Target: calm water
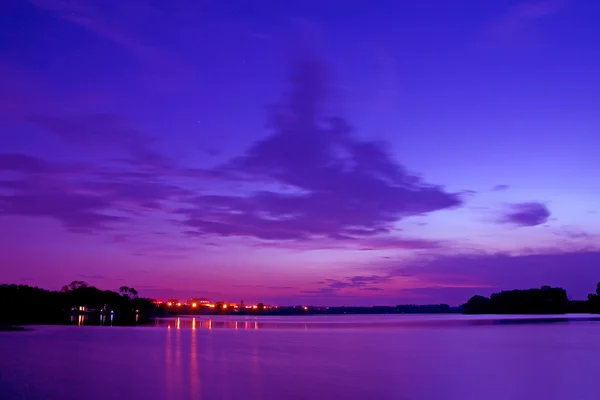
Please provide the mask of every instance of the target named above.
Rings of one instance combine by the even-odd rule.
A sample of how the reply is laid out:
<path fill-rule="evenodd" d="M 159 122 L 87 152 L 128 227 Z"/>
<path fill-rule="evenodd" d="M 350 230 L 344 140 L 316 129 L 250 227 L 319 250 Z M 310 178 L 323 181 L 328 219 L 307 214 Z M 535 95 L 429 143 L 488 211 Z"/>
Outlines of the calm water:
<path fill-rule="evenodd" d="M 600 370 L 600 322 L 584 321 L 521 323 L 493 323 L 489 317 L 441 316 L 316 316 L 300 318 L 185 318 L 162 320 L 150 327 L 115 327 L 69 326 L 36 327 L 32 332 L 0 332 L 0 396 L 1 400 L 24 399 L 246 399 L 393 399 L 397 400 L 446 399 L 474 400 L 513 399 L 598 399 L 598 374 Z"/>

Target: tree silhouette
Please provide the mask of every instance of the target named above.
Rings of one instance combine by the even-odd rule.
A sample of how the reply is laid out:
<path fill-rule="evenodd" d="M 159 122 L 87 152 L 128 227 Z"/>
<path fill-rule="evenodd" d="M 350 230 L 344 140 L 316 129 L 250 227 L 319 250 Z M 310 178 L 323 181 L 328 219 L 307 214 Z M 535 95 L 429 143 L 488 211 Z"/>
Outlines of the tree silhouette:
<path fill-rule="evenodd" d="M 97 317 L 102 313 L 110 313 L 117 318 L 121 318 L 122 323 L 132 323 L 136 320 L 135 315 L 145 318 L 160 312 L 151 300 L 137 297 L 138 293 L 135 289 L 127 287 L 127 296 L 123 296 L 116 292 L 99 289 L 81 281 L 74 281 L 62 287 L 61 291 L 51 291 L 25 285 L 0 285 L 0 324 L 51 323 L 68 323 L 74 313 L 84 312 Z"/>
<path fill-rule="evenodd" d="M 596 289 L 596 293 L 594 294 L 589 294 L 588 297 L 588 307 L 590 312 L 596 313 L 600 313 L 600 282 L 598 282 Z"/>
<path fill-rule="evenodd" d="M 70 284 L 62 286 L 62 292 L 67 292 L 80 289 L 85 288 L 89 286 L 86 282 L 82 281 L 72 281 Z"/>
<path fill-rule="evenodd" d="M 133 288 L 127 286 L 123 286 L 119 288 L 119 291 L 122 296 L 132 299 L 134 299 L 138 297 L 138 291 Z"/>
<path fill-rule="evenodd" d="M 489 311 L 490 305 L 490 299 L 486 297 L 478 295 L 475 295 L 468 300 L 466 304 L 463 305 L 463 309 L 465 313 L 470 314 L 474 314 L 485 313 Z"/>

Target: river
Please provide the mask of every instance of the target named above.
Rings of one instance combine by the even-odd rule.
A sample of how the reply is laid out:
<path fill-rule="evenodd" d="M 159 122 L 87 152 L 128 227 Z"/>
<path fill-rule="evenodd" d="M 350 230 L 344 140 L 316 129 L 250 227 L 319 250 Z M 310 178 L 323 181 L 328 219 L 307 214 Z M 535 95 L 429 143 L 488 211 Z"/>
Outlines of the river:
<path fill-rule="evenodd" d="M 24 332 L 0 332 L 0 396 L 2 400 L 25 399 L 112 399 L 245 399 L 300 399 L 497 400 L 544 399 L 597 400 L 600 365 L 600 322 L 588 320 L 529 320 L 522 317 L 506 317 L 447 315 L 431 316 L 383 315 L 372 316 L 254 317 L 239 318 L 227 317 L 199 318 L 185 317 L 159 320 L 151 326 L 137 327 L 77 326 L 40 326 Z"/>

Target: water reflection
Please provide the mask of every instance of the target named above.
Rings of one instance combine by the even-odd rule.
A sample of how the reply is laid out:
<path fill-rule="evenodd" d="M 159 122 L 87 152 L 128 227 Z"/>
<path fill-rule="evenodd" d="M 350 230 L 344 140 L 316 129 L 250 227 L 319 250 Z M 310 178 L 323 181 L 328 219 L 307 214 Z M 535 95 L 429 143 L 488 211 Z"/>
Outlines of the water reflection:
<path fill-rule="evenodd" d="M 165 350 L 165 386 L 166 392 L 164 398 L 169 398 L 170 385 L 169 384 L 172 380 L 174 372 L 176 375 L 177 371 L 173 371 L 173 364 L 172 347 L 171 340 L 172 330 L 167 328 Z M 167 327 L 170 328 L 170 326 Z"/>
<path fill-rule="evenodd" d="M 114 313 L 107 314 L 79 313 L 77 314 L 72 314 L 65 322 L 69 321 L 71 325 L 84 326 L 112 326 L 115 322 L 115 317 Z M 127 326 L 132 325 L 137 325 L 140 320 L 139 313 L 134 317 L 124 317 L 120 318 L 118 324 Z M 155 324 L 157 326 L 162 326 L 158 320 Z"/>
<path fill-rule="evenodd" d="M 600 317 L 589 315 L 578 315 L 568 316 L 564 315 L 550 316 L 515 317 L 511 316 L 466 316 L 458 315 L 451 318 L 426 315 L 413 315 L 411 316 L 356 316 L 351 320 L 347 317 L 322 317 L 318 316 L 306 319 L 298 319 L 294 317 L 254 317 L 250 320 L 246 319 L 230 319 L 215 317 L 189 317 L 183 316 L 175 318 L 160 318 L 155 321 L 155 327 L 186 329 L 231 329 L 235 330 L 284 329 L 303 330 L 340 328 L 338 329 L 359 328 L 425 327 L 477 326 L 494 325 L 534 324 L 561 323 L 579 321 L 600 321 Z"/>
<path fill-rule="evenodd" d="M 192 321 L 191 346 L 190 355 L 190 384 L 191 396 L 194 400 L 199 397 L 200 381 L 200 377 L 198 369 L 197 351 L 197 340 L 196 321 L 195 317 Z"/>
<path fill-rule="evenodd" d="M 89 329 L 82 327 L 38 327 L 27 333 L 2 333 L 0 339 L 0 371 L 11 371 L 11 380 L 0 379 L 0 398 L 120 400 L 141 399 L 245 399 L 250 400 L 273 399 L 297 400 L 312 399 L 345 399 L 418 400 L 447 399 L 528 400 L 536 398 L 551 400 L 589 398 L 597 384 L 596 372 L 600 369 L 598 324 L 589 322 L 564 323 L 565 316 L 551 318 L 552 324 L 543 325 L 538 321 L 548 321 L 548 316 L 530 323 L 531 318 L 522 318 L 519 324 L 504 317 L 491 322 L 489 318 L 455 316 L 451 319 L 432 316 L 352 316 L 336 318 L 309 317 L 295 318 L 238 318 L 194 316 L 157 320 L 147 328 Z M 80 320 L 76 314 L 73 325 Z"/>

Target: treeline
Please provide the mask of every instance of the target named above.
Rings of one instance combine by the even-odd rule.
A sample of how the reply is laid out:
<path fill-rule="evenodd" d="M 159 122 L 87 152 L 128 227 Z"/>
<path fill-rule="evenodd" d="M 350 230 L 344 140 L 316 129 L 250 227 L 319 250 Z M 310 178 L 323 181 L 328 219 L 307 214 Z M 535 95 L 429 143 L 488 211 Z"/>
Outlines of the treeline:
<path fill-rule="evenodd" d="M 123 320 L 136 315 L 145 317 L 154 314 L 157 310 L 151 300 L 139 297 L 135 289 L 124 286 L 120 288 L 119 292 L 98 289 L 82 281 L 74 281 L 64 287 L 59 291 L 52 291 L 26 285 L 0 284 L 0 324 L 52 324 L 68 322 L 70 317 L 75 314 L 106 314 Z"/>
<path fill-rule="evenodd" d="M 538 289 L 516 290 L 503 291 L 492 294 L 489 298 L 477 295 L 470 298 L 468 302 L 462 306 L 463 312 L 467 314 L 551 314 L 574 313 L 600 313 L 600 281 L 597 286 L 595 294 L 588 294 L 588 301 L 570 301 L 564 288 L 553 288 L 549 286 L 543 286 Z"/>

